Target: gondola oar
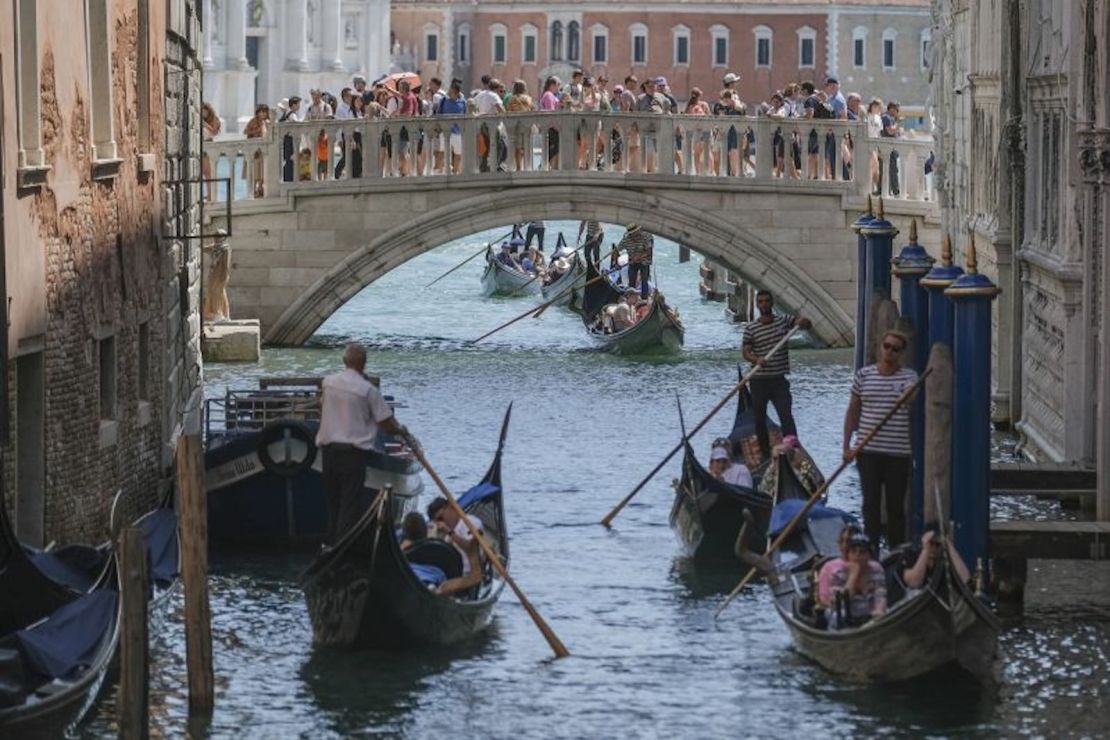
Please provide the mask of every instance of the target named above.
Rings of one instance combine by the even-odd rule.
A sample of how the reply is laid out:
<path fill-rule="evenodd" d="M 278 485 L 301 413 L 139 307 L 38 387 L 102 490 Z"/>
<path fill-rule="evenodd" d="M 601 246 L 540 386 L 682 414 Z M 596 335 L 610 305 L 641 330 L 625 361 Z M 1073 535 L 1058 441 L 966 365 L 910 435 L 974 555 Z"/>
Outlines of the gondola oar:
<path fill-rule="evenodd" d="M 506 237 L 511 236 L 512 231 L 499 237 L 483 246 L 479 251 L 465 259 L 457 265 L 441 275 L 423 287 L 426 288 L 430 287 L 483 253 L 492 246 L 493 243 L 501 241 Z"/>
<path fill-rule="evenodd" d="M 763 557 L 768 557 L 776 551 L 813 506 L 825 493 L 836 478 L 842 473 L 903 405 L 908 402 L 932 371 L 932 368 L 927 368 L 914 384 L 907 388 L 898 398 L 895 404 L 878 423 L 856 446 L 851 453 L 822 485 L 814 492 L 803 506 L 787 524 L 767 549 Z M 756 568 L 752 567 L 725 599 L 724 603 L 715 611 L 714 618 L 718 617 L 756 573 Z"/>
<path fill-rule="evenodd" d="M 489 562 L 513 591 L 548 643 L 557 658 L 568 657 L 570 653 L 558 637 L 530 602 L 511 577 L 500 558 L 488 543 L 483 535 L 475 526 L 437 473 L 428 462 L 422 450 L 418 445 L 409 445 L 414 455 L 431 477 L 451 507 L 464 523 L 471 535 L 477 542 Z"/>
<path fill-rule="evenodd" d="M 546 309 L 558 301 L 568 292 L 577 288 L 584 288 L 585 286 L 602 278 L 601 274 L 581 285 L 574 285 L 570 286 L 553 298 L 530 309 L 477 338 L 472 340 L 467 341 L 467 344 L 474 344 L 531 315 L 538 318 Z"/>
<path fill-rule="evenodd" d="M 751 369 L 747 375 L 743 376 L 729 392 L 710 411 L 691 431 L 689 435 L 684 435 L 679 444 L 669 452 L 663 460 L 644 477 L 637 486 L 614 507 L 601 521 L 602 526 L 610 527 L 612 521 L 617 515 L 632 499 L 683 447 L 687 440 L 695 434 L 734 396 L 749 383 L 754 374 L 759 370 L 766 361 L 784 347 L 790 338 L 798 331 L 800 327 L 794 327 L 764 356 L 763 361 Z"/>

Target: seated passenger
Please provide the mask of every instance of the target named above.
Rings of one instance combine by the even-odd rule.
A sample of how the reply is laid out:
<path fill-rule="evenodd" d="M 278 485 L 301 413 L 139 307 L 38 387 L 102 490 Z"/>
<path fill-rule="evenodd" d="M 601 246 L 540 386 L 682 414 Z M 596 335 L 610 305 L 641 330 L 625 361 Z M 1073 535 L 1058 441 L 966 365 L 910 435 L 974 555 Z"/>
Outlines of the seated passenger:
<path fill-rule="evenodd" d="M 850 539 L 847 559 L 833 575 L 831 582 L 831 589 L 833 596 L 833 608 L 828 611 L 829 628 L 836 629 L 860 626 L 871 619 L 880 617 L 886 612 L 886 582 L 885 573 L 881 565 L 871 559 L 871 543 L 865 534 L 855 534 Z"/>
<path fill-rule="evenodd" d="M 568 261 L 564 258 L 558 258 L 553 261 L 545 273 L 544 278 L 544 282 L 547 286 L 555 282 L 566 273 L 570 266 Z"/>
<path fill-rule="evenodd" d="M 433 566 L 439 569 L 447 579 L 462 577 L 464 560 L 455 547 L 441 540 L 429 535 L 429 526 L 423 515 L 418 512 L 411 512 L 404 517 L 402 524 L 402 539 L 400 546 L 407 559 L 411 564 Z"/>
<path fill-rule="evenodd" d="M 832 581 L 834 574 L 847 562 L 849 543 L 852 537 L 863 532 L 856 523 L 851 523 L 844 526 L 838 537 L 838 544 L 840 555 L 825 562 L 820 570 L 818 578 L 818 603 L 827 608 L 832 606 Z"/>
<path fill-rule="evenodd" d="M 530 273 L 534 271 L 535 265 L 531 258 L 530 258 L 526 252 L 522 257 L 520 265 L 520 269 L 524 271 Z"/>
<path fill-rule="evenodd" d="M 742 463 L 733 461 L 726 447 L 715 445 L 711 450 L 709 470 L 713 477 L 727 484 L 749 488 L 753 488 L 753 477 L 747 466 Z"/>
<path fill-rule="evenodd" d="M 471 588 L 479 584 L 482 576 L 479 556 L 480 548 L 466 524 L 444 497 L 438 497 L 430 503 L 427 510 L 429 519 L 433 521 L 437 529 L 444 539 L 455 547 L 462 556 L 463 564 L 462 575 L 457 578 L 451 578 L 440 585 L 438 592 L 442 594 L 457 593 Z M 474 517 L 467 517 L 471 525 L 478 531 L 482 531 L 481 521 Z"/>
<path fill-rule="evenodd" d="M 902 577 L 907 588 L 920 589 L 928 582 L 937 564 L 941 550 L 942 542 L 939 532 L 939 526 L 935 523 L 930 523 L 922 534 L 919 547 L 912 547 L 904 553 Z M 958 578 L 966 584 L 970 579 L 970 573 L 966 565 L 950 539 L 946 543 L 949 559 L 952 564 Z"/>
<path fill-rule="evenodd" d="M 503 243 L 501 246 L 501 250 L 496 259 L 500 263 L 513 269 L 518 269 L 518 266 L 510 250 L 508 243 Z"/>
<path fill-rule="evenodd" d="M 423 515 L 418 512 L 410 512 L 404 518 L 402 522 L 402 539 L 400 545 L 402 551 L 406 552 L 415 546 L 421 544 L 427 540 L 428 534 L 428 525 Z"/>
<path fill-rule="evenodd" d="M 623 331 L 629 328 L 635 323 L 634 314 L 634 309 L 630 302 L 629 293 L 625 293 L 622 297 L 619 303 L 614 306 L 611 315 L 612 331 L 615 333 Z"/>

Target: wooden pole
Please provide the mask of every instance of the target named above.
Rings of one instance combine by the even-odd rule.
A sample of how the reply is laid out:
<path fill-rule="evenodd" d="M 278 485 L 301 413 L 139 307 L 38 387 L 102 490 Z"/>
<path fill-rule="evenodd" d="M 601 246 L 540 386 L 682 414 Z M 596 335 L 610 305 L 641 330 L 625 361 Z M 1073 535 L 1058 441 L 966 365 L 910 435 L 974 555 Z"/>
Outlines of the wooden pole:
<path fill-rule="evenodd" d="M 932 371 L 931 367 L 924 372 L 912 386 L 908 387 L 898 398 L 895 404 L 869 433 L 847 454 L 841 464 L 833 473 L 810 497 L 805 504 L 791 519 L 767 549 L 763 557 L 767 558 L 777 550 L 814 505 L 825 493 L 831 485 L 903 405 L 910 400 Z M 756 573 L 756 567 L 751 567 L 746 574 L 728 595 L 714 615 L 714 619 L 718 617 Z"/>
<path fill-rule="evenodd" d="M 120 648 L 120 682 L 118 706 L 119 737 L 128 740 L 145 740 L 149 735 L 149 697 L 148 692 L 149 676 L 148 647 L 149 641 L 147 616 L 148 596 L 148 569 L 146 549 L 141 529 L 130 527 L 123 531 L 119 540 L 118 563 L 122 577 L 121 582 L 122 618 Z"/>
<path fill-rule="evenodd" d="M 214 705 L 214 689 L 210 609 L 207 576 L 207 528 L 206 495 L 204 486 L 202 444 L 199 434 L 179 436 L 176 453 L 182 556 L 182 574 L 185 596 L 185 621 L 187 672 L 190 714 L 210 715 Z"/>
<path fill-rule="evenodd" d="M 471 535 L 476 541 L 493 567 L 510 587 L 548 643 L 557 658 L 562 658 L 570 655 L 569 651 L 531 603 L 509 574 L 501 559 L 488 543 L 480 531 L 474 526 L 469 517 L 458 503 L 436 471 L 429 464 L 421 448 L 417 445 L 410 445 L 412 452 L 431 477 L 451 507 L 464 523 Z"/>

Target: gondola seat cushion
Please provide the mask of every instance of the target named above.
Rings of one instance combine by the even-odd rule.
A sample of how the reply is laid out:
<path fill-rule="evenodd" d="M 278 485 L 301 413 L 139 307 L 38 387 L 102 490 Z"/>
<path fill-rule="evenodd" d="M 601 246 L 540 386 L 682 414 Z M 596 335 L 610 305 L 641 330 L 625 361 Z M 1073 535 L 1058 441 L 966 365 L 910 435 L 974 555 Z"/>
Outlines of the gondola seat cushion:
<path fill-rule="evenodd" d="M 434 567 L 440 570 L 448 579 L 461 577 L 463 571 L 462 556 L 455 547 L 441 540 L 435 539 L 428 539 L 413 546 L 404 554 L 411 565 L 425 565 Z"/>
<path fill-rule="evenodd" d="M 433 585 L 438 585 L 447 580 L 444 572 L 437 567 L 433 566 L 414 563 L 410 563 L 411 569 L 423 583 Z"/>

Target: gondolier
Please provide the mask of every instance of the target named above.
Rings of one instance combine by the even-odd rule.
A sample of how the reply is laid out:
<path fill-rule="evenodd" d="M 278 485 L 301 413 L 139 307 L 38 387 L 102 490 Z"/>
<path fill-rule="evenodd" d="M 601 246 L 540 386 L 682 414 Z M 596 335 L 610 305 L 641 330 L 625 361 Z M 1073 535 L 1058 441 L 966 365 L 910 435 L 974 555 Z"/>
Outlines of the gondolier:
<path fill-rule="evenodd" d="M 637 224 L 629 224 L 626 228 L 626 232 L 618 245 L 617 250 L 623 250 L 627 251 L 629 261 L 628 268 L 628 286 L 633 287 L 639 287 L 642 297 L 647 298 L 649 294 L 649 284 L 651 267 L 653 255 L 653 238 L 651 234 L 645 231 Z M 637 274 L 641 280 L 637 285 Z"/>
<path fill-rule="evenodd" d="M 578 234 L 578 239 L 580 242 L 585 234 L 584 253 L 585 257 L 596 265 L 600 263 L 600 247 L 604 238 L 604 233 L 599 221 L 588 219 L 580 222 Z"/>
<path fill-rule="evenodd" d="M 334 544 L 361 516 L 360 498 L 366 473 L 366 451 L 372 449 L 380 429 L 404 439 L 411 448 L 417 445 L 415 438 L 395 419 L 392 409 L 377 388 L 364 373 L 367 355 L 365 347 L 357 343 L 349 343 L 343 353 L 344 370 L 326 377 L 322 384 L 321 418 L 315 444 L 322 450 L 322 483 L 327 515 L 326 544 Z"/>
<path fill-rule="evenodd" d="M 774 404 L 783 436 L 798 435 L 792 413 L 792 400 L 789 383 L 786 376 L 789 372 L 789 351 L 785 346 L 767 360 L 765 355 L 795 326 L 805 329 L 810 328 L 811 322 L 803 317 L 786 314 L 776 316 L 773 311 L 774 298 L 768 290 L 759 290 L 756 296 L 756 303 L 760 314 L 757 320 L 746 323 L 742 343 L 742 353 L 745 360 L 759 367 L 750 381 L 755 429 L 761 453 L 764 459 L 770 458 L 770 444 L 767 419 L 767 406 L 769 402 Z"/>

